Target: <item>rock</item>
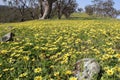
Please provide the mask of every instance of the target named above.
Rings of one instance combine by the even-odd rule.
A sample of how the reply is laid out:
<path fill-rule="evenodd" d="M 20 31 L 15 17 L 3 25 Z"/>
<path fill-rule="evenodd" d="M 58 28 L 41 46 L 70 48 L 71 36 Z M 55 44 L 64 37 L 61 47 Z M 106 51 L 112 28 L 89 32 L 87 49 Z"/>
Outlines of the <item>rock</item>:
<path fill-rule="evenodd" d="M 13 37 L 16 36 L 11 32 L 9 33 L 8 33 L 3 36 L 1 41 L 3 42 L 12 41 L 13 41 Z"/>
<path fill-rule="evenodd" d="M 96 60 L 92 58 L 86 58 L 82 59 L 76 62 L 75 66 L 75 70 L 73 72 L 75 77 L 79 80 L 91 80 L 95 74 L 99 76 L 99 74 L 101 70 L 100 66 Z"/>

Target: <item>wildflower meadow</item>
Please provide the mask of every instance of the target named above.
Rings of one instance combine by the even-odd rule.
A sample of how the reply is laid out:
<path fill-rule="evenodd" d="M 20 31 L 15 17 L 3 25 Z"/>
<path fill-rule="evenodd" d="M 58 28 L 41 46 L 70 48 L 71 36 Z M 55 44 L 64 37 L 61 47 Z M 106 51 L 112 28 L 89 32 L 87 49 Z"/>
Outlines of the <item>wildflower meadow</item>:
<path fill-rule="evenodd" d="M 104 71 L 101 80 L 120 80 L 120 21 L 118 20 L 39 20 L 35 20 L 33 21 L 29 21 L 18 23 L 10 23 L 0 24 L 0 36 L 2 36 L 7 33 L 9 32 L 13 32 L 15 34 L 14 41 L 4 42 L 0 42 L 0 80 L 77 80 L 73 75 L 74 64 L 75 64 L 77 60 L 84 58 L 95 58 L 99 63 Z M 97 79 L 92 79 L 95 80 Z"/>

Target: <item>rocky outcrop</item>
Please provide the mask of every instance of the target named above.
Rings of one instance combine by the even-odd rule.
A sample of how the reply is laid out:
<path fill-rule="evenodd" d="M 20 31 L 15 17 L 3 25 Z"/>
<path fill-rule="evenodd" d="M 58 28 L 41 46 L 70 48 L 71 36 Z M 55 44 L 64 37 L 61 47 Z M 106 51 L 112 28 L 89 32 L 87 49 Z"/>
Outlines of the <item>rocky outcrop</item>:
<path fill-rule="evenodd" d="M 1 38 L 1 40 L 2 42 L 13 41 L 13 37 L 16 36 L 11 32 L 6 34 Z"/>
<path fill-rule="evenodd" d="M 78 60 L 75 65 L 74 76 L 79 80 L 91 80 L 95 74 L 99 76 L 99 74 L 101 70 L 99 63 L 94 59 L 92 58 L 83 58 L 85 59 Z"/>

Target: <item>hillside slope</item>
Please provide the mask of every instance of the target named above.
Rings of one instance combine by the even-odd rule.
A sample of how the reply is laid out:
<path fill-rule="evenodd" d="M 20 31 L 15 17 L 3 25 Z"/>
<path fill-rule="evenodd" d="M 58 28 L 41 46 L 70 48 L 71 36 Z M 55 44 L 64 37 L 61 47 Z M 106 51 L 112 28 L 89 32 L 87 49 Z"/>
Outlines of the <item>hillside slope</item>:
<path fill-rule="evenodd" d="M 7 80 L 5 79 L 12 80 L 16 79 L 25 80 L 56 80 L 71 80 L 75 79 L 72 74 L 73 68 L 76 61 L 83 58 L 95 58 L 100 64 L 105 71 L 103 75 L 101 80 L 119 80 L 120 78 L 120 63 L 120 53 L 120 21 L 116 20 L 102 20 L 98 19 L 96 20 L 92 19 L 94 20 L 43 20 L 39 21 L 39 20 L 23 22 L 21 23 L 10 23 L 0 24 L 0 36 L 2 36 L 8 32 L 12 31 L 15 35 L 14 40 L 13 42 L 0 42 L 0 80 Z"/>

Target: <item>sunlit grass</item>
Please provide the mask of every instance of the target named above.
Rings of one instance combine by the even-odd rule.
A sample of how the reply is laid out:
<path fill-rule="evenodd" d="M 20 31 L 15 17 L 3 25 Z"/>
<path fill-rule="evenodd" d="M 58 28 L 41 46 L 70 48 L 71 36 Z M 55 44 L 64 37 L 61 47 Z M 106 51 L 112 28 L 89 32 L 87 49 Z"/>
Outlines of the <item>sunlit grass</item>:
<path fill-rule="evenodd" d="M 25 80 L 70 80 L 72 79 L 76 80 L 76 79 L 72 74 L 73 68 L 76 61 L 80 59 L 88 57 L 91 58 L 95 58 L 100 64 L 105 71 L 102 76 L 102 80 L 119 80 L 120 78 L 120 47 L 120 21 L 114 20 L 96 20 L 92 19 L 94 20 L 45 20 L 39 21 L 39 20 L 23 22 L 21 23 L 12 23 L 0 24 L 0 36 L 2 36 L 6 33 L 11 31 L 16 34 L 15 35 L 14 40 L 13 42 L 0 42 L 0 80 L 18 80 L 16 79 Z"/>

